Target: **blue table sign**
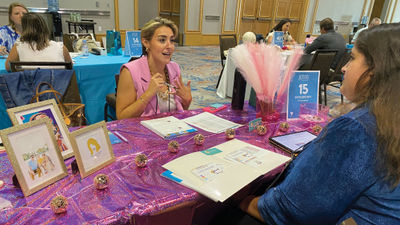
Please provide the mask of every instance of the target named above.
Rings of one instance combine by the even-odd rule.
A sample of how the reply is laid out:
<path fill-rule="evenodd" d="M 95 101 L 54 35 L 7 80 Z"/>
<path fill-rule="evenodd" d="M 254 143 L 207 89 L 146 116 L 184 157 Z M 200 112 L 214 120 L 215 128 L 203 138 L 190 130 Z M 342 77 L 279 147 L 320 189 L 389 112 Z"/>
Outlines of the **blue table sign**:
<path fill-rule="evenodd" d="M 309 106 L 309 103 L 315 103 L 315 107 L 318 107 L 319 83 L 319 79 L 320 71 L 295 71 L 288 88 L 288 100 L 287 115 L 287 119 L 292 119 L 299 118 L 300 110 L 300 105 L 307 103 Z"/>
<path fill-rule="evenodd" d="M 284 37 L 284 32 L 282 31 L 274 31 L 273 38 L 273 44 L 276 45 L 277 45 L 282 48 L 284 43 L 283 44 L 284 40 L 283 41 Z"/>
<path fill-rule="evenodd" d="M 141 32 L 139 31 L 128 31 L 126 32 L 125 47 L 124 56 L 136 57 L 140 57 L 142 54 L 142 49 L 141 38 L 140 36 Z"/>

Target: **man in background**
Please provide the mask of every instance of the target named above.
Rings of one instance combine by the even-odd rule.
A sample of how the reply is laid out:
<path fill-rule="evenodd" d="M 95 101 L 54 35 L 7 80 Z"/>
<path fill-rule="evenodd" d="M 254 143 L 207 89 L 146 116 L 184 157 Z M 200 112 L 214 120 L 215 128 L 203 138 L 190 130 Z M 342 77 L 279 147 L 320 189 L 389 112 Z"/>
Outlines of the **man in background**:
<path fill-rule="evenodd" d="M 334 23 L 332 19 L 330 18 L 324 18 L 320 23 L 320 29 L 321 35 L 317 38 L 309 45 L 304 49 L 305 54 L 309 54 L 314 51 L 318 49 L 327 49 L 336 50 L 338 51 L 335 57 L 331 66 L 331 70 L 335 70 L 337 65 L 338 64 L 346 49 L 346 43 L 342 35 L 334 31 Z"/>
<path fill-rule="evenodd" d="M 380 25 L 381 23 L 381 19 L 376 17 L 374 18 L 373 18 L 368 26 L 360 29 L 355 33 L 351 42 L 353 44 L 359 35 L 362 31 L 377 25 Z"/>

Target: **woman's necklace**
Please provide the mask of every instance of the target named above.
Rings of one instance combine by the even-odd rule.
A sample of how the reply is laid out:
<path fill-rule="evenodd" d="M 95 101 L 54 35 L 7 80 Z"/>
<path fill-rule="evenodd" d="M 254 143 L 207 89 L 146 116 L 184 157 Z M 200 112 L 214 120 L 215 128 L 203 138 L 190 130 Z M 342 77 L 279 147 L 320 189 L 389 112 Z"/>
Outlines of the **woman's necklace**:
<path fill-rule="evenodd" d="M 164 101 L 167 101 L 169 97 L 169 88 L 168 85 L 166 91 L 162 92 L 159 92 L 157 93 L 158 97 Z M 166 81 L 166 83 L 170 84 L 170 81 L 168 71 L 166 67 L 164 70 Z"/>

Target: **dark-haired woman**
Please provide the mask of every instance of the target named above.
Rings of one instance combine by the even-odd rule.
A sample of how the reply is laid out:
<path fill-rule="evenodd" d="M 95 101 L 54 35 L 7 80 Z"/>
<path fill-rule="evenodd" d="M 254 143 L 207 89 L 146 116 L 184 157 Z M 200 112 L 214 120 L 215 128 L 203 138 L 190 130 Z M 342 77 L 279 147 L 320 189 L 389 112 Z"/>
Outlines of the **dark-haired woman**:
<path fill-rule="evenodd" d="M 181 111 L 189 108 L 192 98 L 191 94 L 190 81 L 185 85 L 182 80 L 178 63 L 170 61 L 175 48 L 175 38 L 178 33 L 176 25 L 171 21 L 167 19 L 157 17 L 145 24 L 141 31 L 141 39 L 143 47 L 143 56 L 136 60 L 130 62 L 123 65 L 121 69 L 117 92 L 116 110 L 117 118 L 120 119 L 154 115 L 159 113 Z"/>
<path fill-rule="evenodd" d="M 292 23 L 293 22 L 289 19 L 282 19 L 268 34 L 266 38 L 266 42 L 269 44 L 272 42 L 274 33 L 276 31 L 283 31 L 284 35 L 284 45 L 291 45 L 296 44 L 296 42 L 292 37 L 289 32 L 290 27 Z"/>
<path fill-rule="evenodd" d="M 23 31 L 21 37 L 15 44 L 11 50 L 6 62 L 6 69 L 10 70 L 9 62 L 13 61 L 46 62 L 73 62 L 66 47 L 62 43 L 56 42 L 49 40 L 50 33 L 45 21 L 40 15 L 33 13 L 26 13 L 22 18 L 22 27 Z"/>

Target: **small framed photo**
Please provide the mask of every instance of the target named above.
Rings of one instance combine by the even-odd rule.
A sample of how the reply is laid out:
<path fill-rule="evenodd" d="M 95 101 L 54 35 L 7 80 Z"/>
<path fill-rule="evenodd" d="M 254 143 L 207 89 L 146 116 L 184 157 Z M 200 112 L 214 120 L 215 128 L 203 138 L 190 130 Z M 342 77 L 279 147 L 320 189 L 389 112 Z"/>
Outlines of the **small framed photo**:
<path fill-rule="evenodd" d="M 8 156 L 24 195 L 28 196 L 68 175 L 67 170 L 60 152 L 58 148 L 56 140 L 53 134 L 53 126 L 49 118 L 44 118 L 8 128 L 0 131 L 0 134 Z"/>
<path fill-rule="evenodd" d="M 103 121 L 98 123 L 85 127 L 70 133 L 70 137 L 71 141 L 74 151 L 75 156 L 82 179 L 83 178 L 108 165 L 115 161 L 115 157 L 114 154 L 106 126 L 106 123 Z"/>
<path fill-rule="evenodd" d="M 8 109 L 6 109 L 13 124 L 13 125 L 22 124 L 42 118 L 49 118 L 52 124 L 53 132 L 54 136 L 56 137 L 57 145 L 64 159 L 66 159 L 73 156 L 73 151 L 71 143 L 69 139 L 69 132 L 67 127 L 64 121 L 60 111 L 54 99 L 47 100 L 22 106 Z"/>

